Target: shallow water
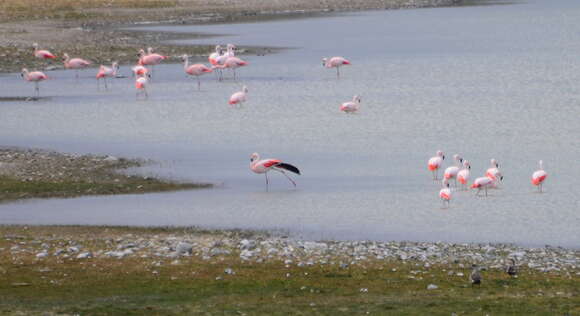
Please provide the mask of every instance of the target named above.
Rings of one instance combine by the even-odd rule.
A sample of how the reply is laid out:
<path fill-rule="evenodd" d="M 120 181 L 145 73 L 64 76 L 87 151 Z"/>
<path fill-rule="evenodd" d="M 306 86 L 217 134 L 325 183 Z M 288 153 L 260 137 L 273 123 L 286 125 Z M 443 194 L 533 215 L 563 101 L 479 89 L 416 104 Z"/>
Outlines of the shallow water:
<path fill-rule="evenodd" d="M 280 54 L 244 57 L 251 65 L 240 70 L 241 81 L 217 83 L 210 74 L 202 79 L 202 92 L 195 91 L 195 81 L 184 78 L 180 64 L 156 66 L 149 101 L 136 101 L 131 79 L 116 79 L 110 92 L 97 92 L 93 70 L 85 71 L 77 84 L 72 72 L 50 71 L 51 80 L 41 85 L 41 95 L 51 97 L 35 102 L 0 102 L 0 140 L 2 144 L 48 148 L 71 152 L 90 152 L 156 159 L 158 163 L 139 172 L 192 181 L 210 181 L 220 185 L 217 189 L 156 194 L 25 201 L 0 206 L 0 223 L 59 224 L 188 225 L 216 228 L 276 229 L 311 238 L 441 240 L 461 242 L 513 242 L 526 245 L 580 246 L 580 200 L 578 192 L 580 146 L 580 40 L 580 2 L 562 1 L 532 1 L 513 5 L 364 12 L 332 17 L 227 25 L 153 27 L 166 30 L 236 35 L 191 42 L 294 47 Z M 474 192 L 455 192 L 450 209 L 442 209 L 438 198 L 439 184 L 432 181 L 425 162 L 440 148 L 450 157 L 457 152 L 472 162 L 472 178 L 483 174 L 491 157 L 498 159 L 505 178 L 501 190 L 492 190 L 487 198 L 474 197 Z M 271 192 L 265 192 L 264 177 L 248 171 L 249 157 L 252 152 L 285 160 L 301 168 L 296 191 L 282 175 L 271 174 Z M 0 96 L 7 97 L 29 95 L 34 89 L 15 74 L 0 76 Z M 342 69 L 342 78 L 337 80 L 334 71 L 321 68 L 321 56 L 344 55 L 354 64 Z M 529 180 L 540 158 L 549 174 L 543 195 L 536 193 Z M 244 84 L 249 87 L 249 101 L 240 109 L 230 109 L 226 99 Z M 350 100 L 354 94 L 362 95 L 361 113 L 349 116 L 337 111 L 340 103 Z"/>

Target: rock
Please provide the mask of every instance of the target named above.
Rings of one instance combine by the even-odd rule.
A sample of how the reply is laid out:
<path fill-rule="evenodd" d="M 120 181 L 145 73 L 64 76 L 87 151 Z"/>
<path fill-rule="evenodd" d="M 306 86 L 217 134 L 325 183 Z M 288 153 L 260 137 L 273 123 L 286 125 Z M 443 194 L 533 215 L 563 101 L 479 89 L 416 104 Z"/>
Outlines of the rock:
<path fill-rule="evenodd" d="M 189 243 L 185 242 L 179 242 L 176 247 L 176 253 L 180 255 L 188 254 L 191 255 L 193 250 L 193 245 Z"/>
<path fill-rule="evenodd" d="M 427 286 L 427 290 L 433 290 L 438 289 L 438 286 L 433 284 L 430 284 Z"/>
<path fill-rule="evenodd" d="M 232 270 L 234 269 L 228 268 L 227 267 L 224 271 L 224 273 L 229 275 L 233 275 L 236 273 Z"/>
<path fill-rule="evenodd" d="M 84 252 L 79 254 L 75 257 L 78 259 L 84 259 L 92 257 L 92 256 L 91 252 Z"/>
<path fill-rule="evenodd" d="M 253 250 L 256 246 L 256 245 L 255 241 L 246 239 L 243 239 L 240 243 L 240 244 L 239 248 L 243 250 Z"/>
<path fill-rule="evenodd" d="M 109 162 L 115 162 L 119 160 L 118 158 L 110 155 L 106 157 L 102 160 Z"/>

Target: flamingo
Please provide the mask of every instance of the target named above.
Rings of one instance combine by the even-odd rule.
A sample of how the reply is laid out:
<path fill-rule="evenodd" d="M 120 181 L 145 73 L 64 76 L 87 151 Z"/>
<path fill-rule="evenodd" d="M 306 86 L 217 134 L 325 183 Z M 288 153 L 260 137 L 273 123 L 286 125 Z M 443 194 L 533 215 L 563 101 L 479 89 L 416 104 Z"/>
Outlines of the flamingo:
<path fill-rule="evenodd" d="M 462 185 L 462 190 L 466 190 L 468 179 L 469 181 L 471 167 L 469 161 L 465 160 L 463 162 L 463 169 L 460 170 L 457 175 L 457 179 Z"/>
<path fill-rule="evenodd" d="M 33 43 L 34 55 L 36 58 L 47 59 L 54 59 L 57 57 L 49 51 L 47 50 L 40 50 L 38 49 L 38 45 L 37 43 Z"/>
<path fill-rule="evenodd" d="M 137 90 L 136 94 L 136 98 L 138 101 L 140 93 L 141 94 L 144 94 L 146 100 L 147 99 L 148 99 L 147 87 L 148 85 L 148 80 L 146 76 L 138 76 L 135 82 L 135 86 Z"/>
<path fill-rule="evenodd" d="M 248 62 L 245 61 L 237 57 L 227 57 L 223 63 L 224 64 L 219 64 L 211 67 L 214 69 L 223 69 L 228 68 L 233 70 L 233 79 L 236 80 L 236 69 L 240 67 L 242 67 L 248 65 Z"/>
<path fill-rule="evenodd" d="M 227 44 L 227 49 L 225 54 L 223 54 L 227 57 L 235 57 L 235 50 L 237 47 L 233 44 Z"/>
<path fill-rule="evenodd" d="M 547 173 L 543 168 L 543 162 L 541 159 L 539 162 L 539 170 L 535 171 L 532 175 L 532 184 L 539 187 L 538 188 L 540 193 L 542 192 L 542 187 L 543 183 L 547 177 Z"/>
<path fill-rule="evenodd" d="M 222 59 L 223 53 L 223 49 L 220 45 L 216 45 L 215 50 L 215 52 L 209 55 L 208 60 L 212 66 L 215 66 L 220 64 L 219 60 L 218 59 Z M 221 79 L 221 69 L 218 71 L 216 71 L 216 78 L 217 78 L 219 82 Z M 222 65 L 224 60 L 225 62 L 225 58 L 224 57 L 221 61 Z"/>
<path fill-rule="evenodd" d="M 23 68 L 21 74 L 21 76 L 27 81 L 36 83 L 35 84 L 35 89 L 36 95 L 38 98 L 39 94 L 39 82 L 48 79 L 48 76 L 42 72 L 38 71 L 29 72 L 27 68 Z"/>
<path fill-rule="evenodd" d="M 200 76 L 206 73 L 212 72 L 212 69 L 211 69 L 206 66 L 202 64 L 197 64 L 189 65 L 189 57 L 186 55 L 182 55 L 182 58 L 184 62 L 184 71 L 189 75 L 194 76 L 197 78 L 198 86 L 198 90 L 200 90 Z"/>
<path fill-rule="evenodd" d="M 245 86 L 243 86 L 242 90 L 234 93 L 235 94 L 232 94 L 229 100 L 229 104 L 233 106 L 234 105 L 238 104 L 241 106 L 245 101 L 246 103 L 246 96 L 248 92 L 248 88 Z"/>
<path fill-rule="evenodd" d="M 436 152 L 436 156 L 430 158 L 428 162 L 428 168 L 433 174 L 433 180 L 438 180 L 437 175 L 437 170 L 440 168 L 445 157 L 442 151 L 440 150 Z"/>
<path fill-rule="evenodd" d="M 342 111 L 346 113 L 352 113 L 356 112 L 360 108 L 361 98 L 360 96 L 356 95 L 355 95 L 352 100 L 353 101 L 346 102 L 341 104 L 340 109 Z"/>
<path fill-rule="evenodd" d="M 480 192 L 484 188 L 485 190 L 485 195 L 487 198 L 487 188 L 492 186 L 493 184 L 493 180 L 486 176 L 482 177 L 476 178 L 471 186 L 471 188 L 477 188 L 478 190 L 476 194 L 478 197 Z"/>
<path fill-rule="evenodd" d="M 145 67 L 141 65 L 137 65 L 132 68 L 132 72 L 133 76 L 150 76 L 149 74 L 149 70 Z"/>
<path fill-rule="evenodd" d="M 169 57 L 165 56 L 155 53 L 153 53 L 153 48 L 149 47 L 146 54 L 144 50 L 142 48 L 139 52 L 138 56 L 140 57 L 138 63 L 138 64 L 142 66 L 151 66 L 151 74 L 153 71 L 153 67 Z"/>
<path fill-rule="evenodd" d="M 296 174 L 300 175 L 299 169 L 292 165 L 281 161 L 277 159 L 260 159 L 259 153 L 252 153 L 250 161 L 250 169 L 254 172 L 258 174 L 265 173 L 266 183 L 266 191 L 269 187 L 269 181 L 267 173 L 271 170 L 274 170 L 280 172 L 296 187 L 296 183 L 286 174 L 284 170 L 292 172 Z"/>
<path fill-rule="evenodd" d="M 107 81 L 106 78 L 109 77 L 116 77 L 119 67 L 117 62 L 113 62 L 110 68 L 103 65 L 101 65 L 97 74 L 96 77 L 98 85 L 98 89 L 100 89 L 100 79 L 103 79 L 105 85 L 105 89 L 108 89 L 107 85 Z"/>
<path fill-rule="evenodd" d="M 439 197 L 441 198 L 443 205 L 444 208 L 445 206 L 446 203 L 448 208 L 449 206 L 449 204 L 452 197 L 452 193 L 450 187 L 449 189 L 449 184 L 447 179 L 443 179 L 442 182 L 443 187 L 440 191 L 439 193 Z"/>
<path fill-rule="evenodd" d="M 78 81 L 78 70 L 81 69 L 88 67 L 91 63 L 92 62 L 79 58 L 73 58 L 71 59 L 67 53 L 63 53 L 63 59 L 64 65 L 66 69 L 75 69 L 75 77 Z"/>
<path fill-rule="evenodd" d="M 444 178 L 448 180 L 450 179 L 454 179 L 455 181 L 455 185 L 457 188 L 457 175 L 460 169 L 460 167 L 463 161 L 463 159 L 460 155 L 456 154 L 453 157 L 454 161 L 456 165 L 455 166 L 451 166 L 445 169 L 444 174 Z"/>
<path fill-rule="evenodd" d="M 339 78 L 340 77 L 339 68 L 344 65 L 348 65 L 352 64 L 346 59 L 342 57 L 331 57 L 330 59 L 324 58 L 322 58 L 322 66 L 326 67 L 327 68 L 336 68 L 337 72 L 337 78 Z"/>
<path fill-rule="evenodd" d="M 210 54 L 208 58 L 209 63 L 212 65 L 216 65 L 217 63 L 216 59 L 220 56 L 222 55 L 222 48 L 220 45 L 216 45 L 215 50 L 215 52 Z"/>
<path fill-rule="evenodd" d="M 498 162 L 493 157 L 490 161 L 491 165 L 486 171 L 485 175 L 491 179 L 493 183 L 492 183 L 491 187 L 496 188 L 498 187 L 499 181 L 503 181 L 503 176 L 500 171 Z"/>

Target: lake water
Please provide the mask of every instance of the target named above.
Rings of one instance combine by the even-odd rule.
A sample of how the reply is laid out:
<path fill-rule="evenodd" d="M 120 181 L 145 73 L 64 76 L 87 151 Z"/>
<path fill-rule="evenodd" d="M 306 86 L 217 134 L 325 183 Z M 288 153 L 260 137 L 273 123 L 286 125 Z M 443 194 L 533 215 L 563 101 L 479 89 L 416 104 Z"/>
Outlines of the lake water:
<path fill-rule="evenodd" d="M 286 231 L 294 235 L 320 239 L 437 240 L 460 242 L 512 242 L 525 245 L 580 246 L 580 57 L 580 1 L 531 1 L 507 5 L 363 12 L 328 17 L 226 25 L 151 27 L 178 32 L 200 32 L 232 35 L 187 42 L 208 44 L 233 42 L 242 45 L 293 47 L 279 54 L 243 57 L 251 64 L 239 71 L 240 81 L 215 82 L 213 74 L 202 78 L 202 92 L 195 91 L 195 80 L 186 79 L 179 64 L 156 66 L 149 101 L 136 101 L 132 79 L 116 79 L 111 92 L 97 92 L 93 70 L 83 71 L 80 83 L 75 83 L 73 72 L 50 71 L 51 80 L 41 84 L 41 93 L 51 98 L 36 102 L 0 102 L 0 140 L 1 144 L 54 149 L 67 152 L 112 154 L 120 156 L 150 158 L 159 162 L 139 172 L 190 181 L 209 181 L 220 185 L 216 189 L 155 194 L 23 201 L 0 206 L 0 223 L 148 225 L 192 225 L 211 228 L 242 228 Z M 502 187 L 485 198 L 474 196 L 474 192 L 456 192 L 450 208 L 444 210 L 438 197 L 439 183 L 433 182 L 425 163 L 440 148 L 449 158 L 457 152 L 472 162 L 472 179 L 483 174 L 491 158 L 497 159 L 505 177 Z M 285 160 L 301 168 L 297 190 L 280 174 L 271 174 L 271 192 L 265 192 L 264 177 L 248 170 L 251 152 Z M 0 75 L 0 96 L 30 95 L 34 89 L 16 74 Z M 321 56 L 347 56 L 353 66 L 344 67 L 339 81 L 334 71 L 321 67 Z M 529 179 L 541 158 L 549 175 L 543 194 L 537 194 Z M 240 109 L 230 109 L 226 99 L 244 84 L 249 87 L 249 101 Z M 346 115 L 337 111 L 340 103 L 350 100 L 355 93 L 363 96 L 360 114 Z"/>

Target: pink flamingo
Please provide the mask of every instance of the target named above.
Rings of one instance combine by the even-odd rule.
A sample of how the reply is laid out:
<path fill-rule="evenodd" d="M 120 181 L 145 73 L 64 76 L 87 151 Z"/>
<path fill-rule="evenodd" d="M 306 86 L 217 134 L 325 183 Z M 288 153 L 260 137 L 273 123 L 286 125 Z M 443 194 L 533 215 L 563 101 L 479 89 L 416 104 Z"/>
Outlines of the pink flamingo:
<path fill-rule="evenodd" d="M 433 180 L 438 180 L 437 172 L 439 168 L 440 168 L 445 157 L 442 151 L 440 150 L 436 152 L 436 156 L 430 158 L 428 162 L 428 168 L 433 174 Z"/>
<path fill-rule="evenodd" d="M 469 179 L 470 175 L 470 171 L 471 167 L 469 161 L 465 160 L 463 162 L 463 169 L 460 170 L 457 175 L 457 179 L 462 185 L 462 190 L 466 190 L 467 188 L 467 183 Z"/>
<path fill-rule="evenodd" d="M 217 58 L 222 55 L 222 48 L 220 45 L 216 45 L 215 50 L 215 52 L 210 54 L 208 58 L 209 63 L 212 65 L 216 65 L 217 63 Z"/>
<path fill-rule="evenodd" d="M 463 162 L 463 158 L 460 155 L 456 154 L 453 157 L 454 161 L 456 165 L 455 166 L 451 166 L 445 169 L 444 174 L 444 178 L 448 180 L 450 179 L 454 179 L 455 181 L 455 185 L 457 188 L 457 175 L 460 169 L 461 163 Z"/>
<path fill-rule="evenodd" d="M 135 76 L 149 76 L 149 70 L 145 67 L 141 65 L 137 65 L 132 68 L 132 75 Z"/>
<path fill-rule="evenodd" d="M 72 60 L 66 52 L 64 55 L 63 53 L 63 59 L 64 65 L 66 69 L 75 69 L 75 76 L 78 81 L 78 70 L 81 69 L 88 67 L 91 63 L 92 62 L 79 58 L 72 58 Z"/>
<path fill-rule="evenodd" d="M 439 193 L 439 197 L 441 198 L 443 205 L 444 209 L 445 207 L 446 203 L 448 208 L 449 206 L 449 204 L 452 197 L 452 193 L 447 179 L 443 179 L 442 182 L 443 188 L 441 189 Z"/>
<path fill-rule="evenodd" d="M 487 189 L 493 185 L 493 180 L 486 176 L 482 177 L 476 178 L 471 186 L 471 188 L 477 188 L 478 190 L 476 194 L 478 196 L 481 190 L 485 188 L 485 195 L 487 198 Z"/>
<path fill-rule="evenodd" d="M 485 175 L 491 179 L 492 183 L 491 187 L 493 188 L 497 188 L 498 187 L 499 181 L 503 181 L 503 176 L 500 170 L 499 171 L 499 166 L 498 162 L 494 159 L 493 158 L 490 160 L 491 166 L 486 171 Z"/>
<path fill-rule="evenodd" d="M 139 99 L 139 95 L 143 94 L 145 97 L 145 99 L 148 99 L 147 87 L 148 85 L 148 80 L 146 76 L 138 76 L 135 82 L 135 86 L 137 90 L 136 94 L 136 98 L 137 100 Z"/>
<path fill-rule="evenodd" d="M 539 191 L 541 194 L 542 190 L 542 187 L 543 183 L 547 177 L 547 173 L 543 168 L 543 162 L 541 159 L 539 162 L 539 170 L 535 171 L 532 176 L 532 180 L 531 181 L 533 185 L 538 186 Z"/>
<path fill-rule="evenodd" d="M 227 44 L 227 49 L 225 54 L 223 54 L 227 57 L 235 57 L 235 50 L 237 47 L 233 44 Z"/>
<path fill-rule="evenodd" d="M 200 90 L 200 76 L 206 73 L 212 72 L 212 69 L 211 69 L 206 66 L 202 64 L 197 64 L 189 65 L 189 57 L 186 55 L 182 55 L 182 58 L 184 62 L 184 71 L 189 75 L 194 76 L 197 78 L 198 86 L 198 90 Z"/>
<path fill-rule="evenodd" d="M 242 67 L 248 65 L 248 62 L 245 61 L 237 57 L 227 57 L 224 62 L 223 64 L 214 66 L 211 68 L 223 69 L 227 68 L 233 70 L 233 79 L 236 80 L 236 69 L 240 67 Z"/>
<path fill-rule="evenodd" d="M 299 169 L 292 165 L 281 161 L 277 159 L 260 159 L 259 153 L 253 153 L 251 156 L 250 165 L 250 169 L 254 172 L 258 174 L 265 173 L 266 183 L 266 191 L 269 187 L 269 181 L 267 173 L 271 170 L 274 170 L 280 172 L 296 187 L 296 183 L 286 174 L 284 170 L 292 172 L 296 174 L 300 175 Z"/>
<path fill-rule="evenodd" d="M 23 68 L 21 74 L 21 76 L 27 81 L 36 83 L 35 84 L 35 89 L 36 95 L 38 98 L 39 94 L 39 82 L 48 79 L 48 76 L 42 72 L 38 71 L 29 72 L 27 68 Z"/>
<path fill-rule="evenodd" d="M 342 111 L 346 113 L 353 113 L 359 110 L 361 101 L 361 97 L 357 95 L 355 95 L 352 100 L 353 101 L 346 102 L 341 104 L 340 109 Z"/>
<path fill-rule="evenodd" d="M 339 78 L 340 77 L 339 68 L 344 65 L 348 65 L 352 64 L 346 59 L 342 57 L 331 57 L 330 59 L 324 58 L 322 58 L 322 65 L 327 68 L 336 68 L 337 72 L 337 78 Z"/>
<path fill-rule="evenodd" d="M 153 71 L 153 67 L 169 57 L 165 56 L 155 53 L 153 53 L 153 49 L 150 47 L 148 48 L 148 52 L 146 55 L 144 50 L 142 48 L 139 52 L 139 60 L 138 64 L 142 66 L 151 66 L 151 74 Z"/>
<path fill-rule="evenodd" d="M 243 86 L 242 90 L 234 93 L 235 94 L 232 94 L 229 100 L 229 104 L 233 106 L 234 105 L 239 104 L 240 106 L 240 108 L 245 101 L 246 103 L 246 96 L 248 92 L 248 88 L 245 86 Z"/>
<path fill-rule="evenodd" d="M 40 50 L 38 49 L 38 45 L 37 43 L 33 43 L 34 55 L 36 58 L 47 59 L 54 59 L 57 57 L 49 51 L 47 50 Z"/>
<path fill-rule="evenodd" d="M 98 89 L 100 89 L 100 79 L 103 79 L 105 85 L 105 89 L 108 89 L 106 77 L 110 77 L 112 78 L 117 76 L 117 72 L 119 68 L 118 64 L 117 62 L 113 62 L 110 68 L 103 65 L 101 65 L 97 74 L 96 77 L 98 85 Z"/>

